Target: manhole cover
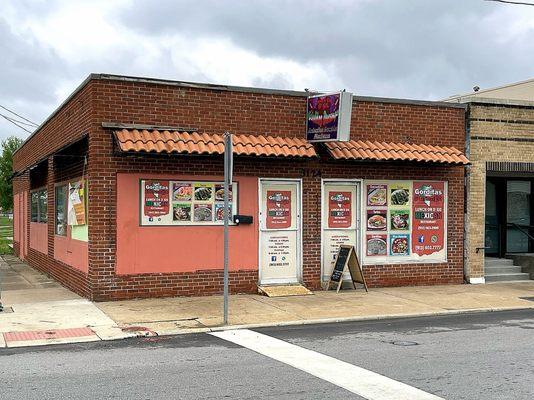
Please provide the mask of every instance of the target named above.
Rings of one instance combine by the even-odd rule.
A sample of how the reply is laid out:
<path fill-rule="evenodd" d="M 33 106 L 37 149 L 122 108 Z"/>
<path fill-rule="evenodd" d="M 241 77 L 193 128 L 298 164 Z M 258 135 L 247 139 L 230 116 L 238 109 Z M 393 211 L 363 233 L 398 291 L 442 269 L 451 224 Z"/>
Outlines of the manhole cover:
<path fill-rule="evenodd" d="M 392 341 L 389 343 L 398 346 L 414 346 L 419 345 L 419 343 L 411 341 Z"/>
<path fill-rule="evenodd" d="M 519 297 L 519 299 L 530 301 L 534 302 L 534 297 Z"/>

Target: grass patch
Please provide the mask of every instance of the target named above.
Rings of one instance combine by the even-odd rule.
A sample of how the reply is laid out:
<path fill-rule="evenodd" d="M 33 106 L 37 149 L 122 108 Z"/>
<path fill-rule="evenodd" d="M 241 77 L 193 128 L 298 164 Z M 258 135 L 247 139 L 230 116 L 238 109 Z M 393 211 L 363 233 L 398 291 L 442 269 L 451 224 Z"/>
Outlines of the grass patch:
<path fill-rule="evenodd" d="M 6 217 L 0 217 L 0 255 L 7 254 L 11 254 L 14 252 L 10 246 L 12 244 L 13 230 L 13 220 Z"/>

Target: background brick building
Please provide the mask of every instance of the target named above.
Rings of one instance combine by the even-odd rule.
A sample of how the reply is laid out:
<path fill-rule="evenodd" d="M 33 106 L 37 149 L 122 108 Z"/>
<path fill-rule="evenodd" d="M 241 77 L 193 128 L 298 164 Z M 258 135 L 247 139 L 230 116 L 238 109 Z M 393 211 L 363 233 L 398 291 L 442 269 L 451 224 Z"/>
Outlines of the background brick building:
<path fill-rule="evenodd" d="M 468 129 L 467 151 L 471 164 L 467 169 L 467 238 L 466 243 L 467 275 L 470 283 L 481 283 L 495 281 L 524 280 L 534 276 L 534 263 L 524 254 L 534 252 L 533 241 L 533 233 L 534 217 L 532 197 L 532 188 L 534 184 L 534 79 L 504 86 L 452 97 L 448 101 L 460 102 L 468 105 L 467 123 Z M 517 266 L 504 257 L 516 259 Z"/>
<path fill-rule="evenodd" d="M 254 223 L 249 226 L 230 227 L 233 234 L 251 241 L 232 243 L 230 286 L 232 292 L 254 292 L 259 279 L 258 249 L 259 178 L 299 180 L 300 184 L 301 218 L 300 281 L 310 288 L 319 289 L 322 280 L 323 186 L 327 180 L 345 180 L 446 182 L 447 194 L 445 254 L 442 261 L 413 260 L 409 257 L 383 263 L 363 262 L 368 286 L 381 286 L 459 283 L 463 281 L 464 184 L 465 106 L 461 104 L 362 97 L 355 96 L 352 111 L 351 142 L 337 159 L 329 145 L 303 143 L 307 93 L 200 84 L 106 75 L 91 75 L 30 137 L 14 156 L 15 225 L 14 250 L 32 266 L 47 273 L 81 295 L 97 300 L 158 296 L 214 294 L 222 291 L 222 254 L 217 253 L 222 233 L 220 227 L 144 227 L 140 221 L 139 183 L 146 179 L 191 179 L 216 181 L 222 178 L 223 160 L 216 150 L 216 135 L 228 130 L 236 135 L 236 140 L 252 140 L 253 152 L 235 155 L 234 175 L 239 183 L 239 212 L 253 215 Z M 64 186 L 79 181 L 84 182 L 87 196 L 86 225 L 64 227 L 57 220 Z M 193 144 L 212 149 L 200 152 L 186 149 L 177 154 L 163 150 L 146 153 L 147 142 L 157 147 L 155 136 L 170 131 L 172 146 L 187 144 L 181 135 L 199 132 Z M 195 256 L 182 257 L 200 242 L 205 247 Z M 288 149 L 313 153 L 311 157 L 285 153 Z M 165 241 L 176 244 L 164 248 L 157 245 Z M 362 192 L 365 181 L 359 181 L 359 199 Z M 261 151 L 279 151 L 268 156 Z M 126 136 L 123 144 L 120 134 L 123 130 Z"/>

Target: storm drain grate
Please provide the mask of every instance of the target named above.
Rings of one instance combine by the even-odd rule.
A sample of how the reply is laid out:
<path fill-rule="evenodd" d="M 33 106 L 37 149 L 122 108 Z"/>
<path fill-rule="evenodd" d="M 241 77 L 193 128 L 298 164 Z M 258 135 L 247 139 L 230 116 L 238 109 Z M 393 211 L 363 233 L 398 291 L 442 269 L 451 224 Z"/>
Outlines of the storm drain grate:
<path fill-rule="evenodd" d="M 534 302 L 534 296 L 530 296 L 532 297 L 519 297 L 519 299 L 530 301 Z"/>
<path fill-rule="evenodd" d="M 415 346 L 419 345 L 419 343 L 411 341 L 390 341 L 389 343 L 393 345 L 400 346 Z"/>

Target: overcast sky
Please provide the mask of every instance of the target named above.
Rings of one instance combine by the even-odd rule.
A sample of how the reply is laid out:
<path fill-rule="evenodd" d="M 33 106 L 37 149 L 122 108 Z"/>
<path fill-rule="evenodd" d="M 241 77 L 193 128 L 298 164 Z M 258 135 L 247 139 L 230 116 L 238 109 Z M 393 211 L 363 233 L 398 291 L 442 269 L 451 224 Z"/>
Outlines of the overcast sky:
<path fill-rule="evenodd" d="M 192 0 L 3 0 L 0 15 L 0 104 L 40 124 L 91 72 L 121 74 L 214 83 L 300 90 L 308 88 L 324 91 L 346 89 L 361 95 L 439 100 L 454 94 L 469 92 L 474 85 L 486 88 L 534 77 L 534 7 L 504 4 L 479 0 L 339 0 L 308 1 Z M 29 134 L 0 119 L 0 139 L 13 134 L 25 138 Z"/>

